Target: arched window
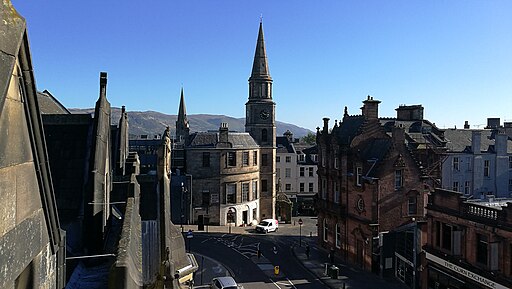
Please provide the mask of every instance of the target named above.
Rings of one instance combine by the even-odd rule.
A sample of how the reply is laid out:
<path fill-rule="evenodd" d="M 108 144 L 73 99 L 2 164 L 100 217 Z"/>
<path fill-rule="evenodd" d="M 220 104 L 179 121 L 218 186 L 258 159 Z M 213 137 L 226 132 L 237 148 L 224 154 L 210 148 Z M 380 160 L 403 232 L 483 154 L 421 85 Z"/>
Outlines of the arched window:
<path fill-rule="evenodd" d="M 261 136 L 262 142 L 268 142 L 268 134 L 267 129 L 262 129 Z"/>
<path fill-rule="evenodd" d="M 323 221 L 323 241 L 326 242 L 327 242 L 327 233 L 328 235 L 327 221 L 325 218 Z"/>

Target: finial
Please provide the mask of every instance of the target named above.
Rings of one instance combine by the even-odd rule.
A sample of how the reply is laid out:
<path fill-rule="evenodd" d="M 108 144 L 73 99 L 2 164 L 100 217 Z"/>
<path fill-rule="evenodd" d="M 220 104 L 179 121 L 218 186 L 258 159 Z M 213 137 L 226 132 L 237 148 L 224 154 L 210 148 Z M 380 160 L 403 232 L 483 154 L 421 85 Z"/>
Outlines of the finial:
<path fill-rule="evenodd" d="M 261 12 L 260 17 L 260 25 L 262 23 L 262 19 L 263 17 Z"/>

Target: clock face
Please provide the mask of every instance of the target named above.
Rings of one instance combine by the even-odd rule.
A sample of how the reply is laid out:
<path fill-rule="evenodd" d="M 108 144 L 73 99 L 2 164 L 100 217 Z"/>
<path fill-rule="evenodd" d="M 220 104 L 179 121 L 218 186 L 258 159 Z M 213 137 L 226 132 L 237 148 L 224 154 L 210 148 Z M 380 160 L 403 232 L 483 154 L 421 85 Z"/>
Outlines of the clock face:
<path fill-rule="evenodd" d="M 260 118 L 263 119 L 268 119 L 270 115 L 270 113 L 266 110 L 264 109 L 260 111 Z"/>

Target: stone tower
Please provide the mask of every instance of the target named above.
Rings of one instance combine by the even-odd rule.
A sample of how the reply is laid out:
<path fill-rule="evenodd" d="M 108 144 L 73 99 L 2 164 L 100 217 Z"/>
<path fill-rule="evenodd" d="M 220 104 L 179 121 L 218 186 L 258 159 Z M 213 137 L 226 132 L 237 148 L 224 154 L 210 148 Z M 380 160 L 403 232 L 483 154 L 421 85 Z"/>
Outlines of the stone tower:
<path fill-rule="evenodd" d="M 259 188 L 260 196 L 260 218 L 275 218 L 276 174 L 275 164 L 276 152 L 275 103 L 272 99 L 272 79 L 269 72 L 264 40 L 262 22 L 260 21 L 259 31 L 254 59 L 251 75 L 249 79 L 249 98 L 246 104 L 246 120 L 245 129 L 261 147 L 261 151 L 259 160 L 260 172 L 260 184 Z"/>
<path fill-rule="evenodd" d="M 188 118 L 187 117 L 185 104 L 183 88 L 181 88 L 181 95 L 179 107 L 179 110 L 176 123 L 176 141 L 179 143 L 184 142 L 188 137 L 190 131 Z"/>

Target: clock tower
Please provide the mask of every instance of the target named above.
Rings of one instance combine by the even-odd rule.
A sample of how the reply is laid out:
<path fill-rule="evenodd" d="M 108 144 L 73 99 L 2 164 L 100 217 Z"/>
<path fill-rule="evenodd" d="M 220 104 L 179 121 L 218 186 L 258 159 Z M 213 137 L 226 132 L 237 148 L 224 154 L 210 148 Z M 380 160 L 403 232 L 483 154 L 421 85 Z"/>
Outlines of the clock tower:
<path fill-rule="evenodd" d="M 275 218 L 276 177 L 275 158 L 276 160 L 276 137 L 275 114 L 275 103 L 272 98 L 272 80 L 269 71 L 264 40 L 262 22 L 260 21 L 258 36 L 252 71 L 249 81 L 249 98 L 246 104 L 246 120 L 245 129 L 260 146 L 260 154 L 259 158 L 260 174 L 259 194 L 260 198 L 260 219 Z"/>

